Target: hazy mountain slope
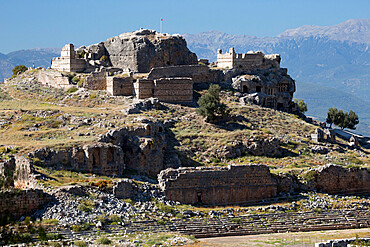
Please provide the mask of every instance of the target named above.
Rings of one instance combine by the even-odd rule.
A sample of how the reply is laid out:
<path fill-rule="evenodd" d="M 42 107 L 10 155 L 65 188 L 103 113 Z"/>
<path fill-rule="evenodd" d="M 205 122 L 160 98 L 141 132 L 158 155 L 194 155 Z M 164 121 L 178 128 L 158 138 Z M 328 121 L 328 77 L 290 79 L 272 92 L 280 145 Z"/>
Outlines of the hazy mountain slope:
<path fill-rule="evenodd" d="M 308 37 L 313 36 L 322 37 L 326 37 L 333 40 L 346 41 L 356 42 L 361 43 L 370 44 L 370 19 L 351 19 L 337 25 L 327 27 L 313 26 L 303 26 L 296 29 L 290 29 L 277 36 L 280 38 L 285 37 Z"/>
<path fill-rule="evenodd" d="M 197 54 L 199 58 L 207 58 L 215 62 L 217 49 L 221 48 L 225 51 L 234 46 L 238 53 L 244 53 L 250 50 L 260 50 L 266 53 L 278 53 L 282 55 L 282 67 L 287 67 L 294 79 L 302 81 L 307 81 L 340 89 L 347 92 L 351 92 L 363 100 L 370 101 L 370 87 L 369 83 L 370 75 L 370 53 L 369 49 L 370 35 L 370 19 L 363 20 L 350 20 L 340 24 L 330 27 L 305 26 L 294 30 L 288 30 L 277 37 L 266 37 L 262 38 L 245 35 L 232 35 L 217 31 L 213 31 L 196 34 L 184 34 L 185 37 L 191 50 Z"/>
<path fill-rule="evenodd" d="M 0 54 L 0 82 L 5 78 L 10 77 L 12 74 L 11 70 L 13 69 L 15 65 L 22 64 L 26 66 L 44 67 L 46 68 L 50 66 L 52 58 L 60 55 L 60 48 L 32 48 L 34 49 L 21 50 L 9 53 L 8 55 Z"/>
<path fill-rule="evenodd" d="M 306 115 L 317 117 L 316 118 L 321 121 L 325 121 L 327 115 L 327 111 L 329 107 L 335 107 L 341 109 L 345 111 L 353 110 L 359 115 L 360 123 L 357 127 L 355 132 L 360 133 L 367 136 L 370 136 L 370 107 L 369 103 L 356 97 L 351 94 L 332 88 L 319 85 L 311 83 L 296 82 L 297 90 L 295 94 L 295 98 L 303 98 L 308 105 L 308 111 Z"/>

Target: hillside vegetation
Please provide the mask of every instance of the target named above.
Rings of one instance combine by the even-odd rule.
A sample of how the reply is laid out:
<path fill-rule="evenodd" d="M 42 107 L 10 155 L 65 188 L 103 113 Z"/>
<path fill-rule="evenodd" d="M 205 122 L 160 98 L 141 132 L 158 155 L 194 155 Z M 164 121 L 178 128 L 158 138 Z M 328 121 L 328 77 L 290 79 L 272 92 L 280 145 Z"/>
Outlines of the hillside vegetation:
<path fill-rule="evenodd" d="M 89 91 L 81 89 L 74 92 L 42 86 L 32 79 L 37 70 L 31 70 L 24 73 L 0 88 L 1 101 L 0 138 L 2 145 L 13 147 L 19 153 L 27 153 L 37 148 L 46 147 L 59 149 L 91 142 L 97 140 L 100 134 L 105 134 L 111 129 L 135 125 L 135 119 L 142 117 L 161 121 L 170 120 L 175 121 L 174 126 L 168 130 L 169 139 L 180 159 L 182 165 L 189 166 L 240 164 L 247 163 L 264 163 L 277 171 L 284 170 L 308 169 L 315 166 L 330 163 L 334 163 L 342 165 L 357 165 L 368 166 L 369 162 L 368 149 L 353 150 L 349 148 L 346 141 L 337 138 L 337 144 L 316 144 L 309 138 L 317 127 L 304 121 L 295 115 L 253 105 L 245 106 L 240 105 L 237 98 L 232 91 L 221 91 L 221 99 L 230 109 L 230 116 L 222 121 L 214 123 L 208 123 L 197 113 L 195 106 L 185 106 L 163 103 L 166 109 L 145 111 L 139 114 L 126 114 L 124 110 L 133 102 L 132 97 L 112 97 L 101 91 Z M 319 154 L 312 148 L 318 146 L 326 149 L 328 154 Z M 202 89 L 195 94 L 199 96 L 207 91 Z"/>

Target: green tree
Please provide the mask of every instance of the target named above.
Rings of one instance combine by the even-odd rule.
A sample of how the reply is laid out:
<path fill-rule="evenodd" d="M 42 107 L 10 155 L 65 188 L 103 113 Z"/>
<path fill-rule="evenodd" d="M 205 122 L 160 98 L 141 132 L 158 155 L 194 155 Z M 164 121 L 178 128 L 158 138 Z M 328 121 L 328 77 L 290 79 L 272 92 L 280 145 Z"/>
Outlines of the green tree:
<path fill-rule="evenodd" d="M 12 72 L 13 72 L 12 78 L 13 77 L 19 74 L 20 73 L 25 72 L 27 69 L 27 67 L 23 65 L 17 65 L 13 68 Z"/>
<path fill-rule="evenodd" d="M 307 103 L 304 102 L 304 100 L 299 98 L 300 99 L 294 99 L 294 102 L 298 105 L 299 111 L 301 114 L 305 114 L 303 113 L 307 112 Z"/>
<path fill-rule="evenodd" d="M 335 118 L 338 113 L 338 109 L 336 108 L 331 108 L 331 107 L 328 109 L 326 121 L 329 125 L 330 123 L 330 128 L 331 128 L 333 123 L 334 123 Z"/>
<path fill-rule="evenodd" d="M 342 123 L 343 124 L 345 117 L 345 112 L 344 114 L 343 110 L 338 110 L 337 114 L 335 116 L 333 123 L 338 126 L 341 127 Z"/>
<path fill-rule="evenodd" d="M 348 114 L 346 114 L 345 128 L 354 129 L 352 130 L 356 129 L 356 125 L 359 123 L 359 119 L 357 114 L 351 110 L 350 111 Z"/>
<path fill-rule="evenodd" d="M 199 107 L 196 111 L 198 111 L 196 112 L 204 117 L 205 117 L 207 122 L 211 122 L 215 121 L 218 117 L 225 117 L 229 114 L 229 110 L 227 106 L 221 102 L 219 94 L 220 90 L 220 86 L 216 84 L 212 84 L 209 88 L 206 94 L 201 97 L 198 101 Z"/>

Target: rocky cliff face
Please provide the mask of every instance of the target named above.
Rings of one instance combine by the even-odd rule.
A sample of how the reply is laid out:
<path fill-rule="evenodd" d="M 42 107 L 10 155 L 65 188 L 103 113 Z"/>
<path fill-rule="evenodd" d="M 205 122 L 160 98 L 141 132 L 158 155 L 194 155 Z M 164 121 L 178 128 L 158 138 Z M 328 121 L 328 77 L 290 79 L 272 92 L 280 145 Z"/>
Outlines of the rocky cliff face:
<path fill-rule="evenodd" d="M 152 30 L 143 29 L 138 31 L 122 34 L 118 36 L 110 38 L 103 43 L 109 55 L 109 57 L 113 67 L 128 69 L 135 72 L 149 72 L 152 67 L 162 67 L 174 65 L 184 65 L 197 64 L 197 56 L 188 49 L 185 39 L 179 35 L 162 34 Z"/>

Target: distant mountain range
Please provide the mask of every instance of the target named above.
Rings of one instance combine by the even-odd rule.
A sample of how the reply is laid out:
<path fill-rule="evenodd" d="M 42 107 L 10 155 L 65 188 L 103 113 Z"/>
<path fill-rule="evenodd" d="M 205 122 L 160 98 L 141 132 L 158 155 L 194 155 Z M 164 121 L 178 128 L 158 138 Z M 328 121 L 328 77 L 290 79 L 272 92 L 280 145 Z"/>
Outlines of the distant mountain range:
<path fill-rule="evenodd" d="M 190 49 L 198 55 L 198 58 L 205 58 L 215 62 L 217 49 L 223 49 L 223 52 L 227 51 L 230 47 L 234 47 L 237 53 L 245 53 L 250 50 L 260 50 L 266 54 L 273 53 L 279 53 L 282 57 L 282 67 L 286 67 L 295 80 L 317 83 L 322 85 L 336 88 L 353 94 L 366 101 L 370 101 L 370 52 L 369 48 L 370 42 L 370 19 L 362 19 L 358 20 L 349 20 L 343 23 L 330 27 L 308 26 L 303 26 L 299 28 L 286 31 L 276 37 L 258 37 L 246 35 L 232 35 L 217 31 L 212 31 L 195 34 L 184 34 Z"/>
<path fill-rule="evenodd" d="M 326 117 L 327 107 L 337 107 L 347 111 L 351 109 L 358 113 L 361 123 L 358 128 L 357 132 L 370 136 L 370 118 L 369 114 L 370 96 L 370 53 L 369 49 L 370 43 L 370 19 L 358 19 L 347 21 L 330 27 L 310 26 L 303 26 L 296 29 L 287 30 L 276 37 L 258 37 L 246 35 L 232 35 L 217 31 L 212 31 L 195 34 L 184 34 L 190 49 L 197 54 L 198 58 L 205 58 L 215 62 L 217 49 L 223 49 L 223 53 L 233 46 L 238 53 L 245 53 L 250 50 L 260 50 L 267 54 L 272 53 L 279 53 L 282 57 L 281 66 L 288 68 L 288 72 L 297 82 L 297 92 L 295 96 L 303 98 L 308 102 L 308 115 L 314 116 L 322 120 Z M 18 64 L 23 64 L 27 66 L 49 67 L 52 58 L 60 55 L 60 48 L 37 48 L 33 49 L 16 51 L 5 55 L 0 53 L 0 81 L 11 76 L 13 67 Z"/>
<path fill-rule="evenodd" d="M 357 20 L 349 20 L 334 26 L 327 27 L 311 26 L 303 26 L 299 28 L 286 31 L 276 37 L 258 37 L 246 35 L 232 35 L 217 31 L 212 31 L 195 34 L 184 34 L 190 49 L 197 54 L 199 58 L 205 58 L 215 62 L 217 49 L 222 49 L 225 53 L 230 47 L 234 47 L 237 53 L 245 53 L 250 50 L 262 50 L 265 54 L 278 53 L 282 56 L 281 66 L 288 68 L 288 72 L 297 82 L 297 92 L 295 97 L 303 97 L 308 104 L 308 115 L 314 116 L 321 120 L 325 119 L 328 107 L 337 107 L 346 111 L 353 110 L 360 116 L 360 124 L 355 132 L 370 136 L 370 53 L 369 49 L 370 43 L 370 19 L 361 19 Z"/>
<path fill-rule="evenodd" d="M 21 64 L 30 67 L 34 65 L 37 67 L 42 67 L 46 68 L 50 66 L 52 57 L 60 56 L 60 52 L 61 48 L 32 48 L 34 49 L 21 50 L 12 52 L 5 55 L 5 54 L 0 53 L 0 81 L 3 81 L 4 78 L 9 78 L 12 74 L 12 69 L 17 65 Z"/>

